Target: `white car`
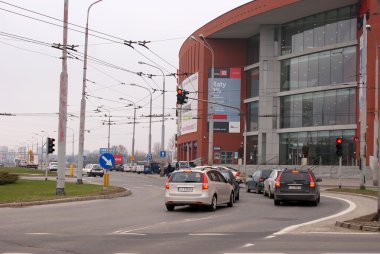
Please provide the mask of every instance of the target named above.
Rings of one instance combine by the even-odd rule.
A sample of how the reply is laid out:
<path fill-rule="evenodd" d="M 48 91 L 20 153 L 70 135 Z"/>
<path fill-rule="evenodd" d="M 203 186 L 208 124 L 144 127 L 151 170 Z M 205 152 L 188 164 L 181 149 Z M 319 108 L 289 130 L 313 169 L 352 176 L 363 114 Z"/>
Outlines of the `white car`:
<path fill-rule="evenodd" d="M 87 164 L 83 169 L 82 174 L 85 174 L 90 177 L 90 176 L 94 176 L 94 177 L 98 176 L 103 177 L 104 173 L 104 171 L 102 167 L 98 164 Z"/>
<path fill-rule="evenodd" d="M 271 199 L 275 198 L 274 197 L 275 187 L 276 181 L 279 175 L 283 170 L 284 169 L 274 169 L 267 179 L 264 182 L 263 196 L 267 196 Z"/>
<path fill-rule="evenodd" d="M 58 167 L 58 162 L 50 162 L 48 166 L 48 170 L 51 171 L 57 171 Z"/>
<path fill-rule="evenodd" d="M 166 184 L 165 199 L 165 205 L 168 211 L 173 211 L 176 206 L 182 206 L 186 205 L 195 206 L 206 206 L 215 211 L 218 205 L 223 204 L 227 204 L 227 206 L 232 207 L 234 202 L 234 189 L 232 185 L 228 183 L 224 176 L 218 171 L 210 167 L 198 167 L 200 168 L 195 168 L 179 170 L 172 173 Z"/>

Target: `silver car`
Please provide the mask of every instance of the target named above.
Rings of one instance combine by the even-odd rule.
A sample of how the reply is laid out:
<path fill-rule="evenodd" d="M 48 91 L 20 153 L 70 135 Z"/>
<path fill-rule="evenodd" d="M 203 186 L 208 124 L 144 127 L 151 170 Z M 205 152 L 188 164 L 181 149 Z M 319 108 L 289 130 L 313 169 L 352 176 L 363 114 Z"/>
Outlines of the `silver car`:
<path fill-rule="evenodd" d="M 264 182 L 264 186 L 263 193 L 264 196 L 268 196 L 271 200 L 272 199 L 274 198 L 275 184 L 277 179 L 279 175 L 283 170 L 284 169 L 273 169 L 271 174 L 269 176 Z"/>
<path fill-rule="evenodd" d="M 173 211 L 176 206 L 182 206 L 186 205 L 197 206 L 206 206 L 210 208 L 210 210 L 215 211 L 218 205 L 222 204 L 226 204 L 230 207 L 232 207 L 234 202 L 234 189 L 232 185 L 228 183 L 221 173 L 211 167 L 198 167 L 195 168 L 179 170 L 174 172 L 167 181 L 165 195 L 165 205 L 168 211 Z"/>

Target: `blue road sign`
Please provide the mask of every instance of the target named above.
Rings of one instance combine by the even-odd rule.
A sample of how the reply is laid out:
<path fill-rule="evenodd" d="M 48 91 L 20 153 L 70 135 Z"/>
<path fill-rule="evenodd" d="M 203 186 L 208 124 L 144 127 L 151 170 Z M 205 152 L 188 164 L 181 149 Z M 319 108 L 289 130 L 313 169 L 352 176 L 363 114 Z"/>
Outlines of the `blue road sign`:
<path fill-rule="evenodd" d="M 108 148 L 100 148 L 100 154 L 103 154 L 108 152 Z M 113 152 L 113 148 L 110 148 L 109 151 L 110 155 L 111 154 L 115 153 Z"/>
<path fill-rule="evenodd" d="M 160 157 L 162 158 L 166 157 L 166 151 L 160 151 Z"/>
<path fill-rule="evenodd" d="M 113 155 L 109 153 L 105 153 L 100 156 L 99 161 L 100 166 L 105 169 L 109 169 L 113 167 L 115 164 L 115 159 Z"/>
<path fill-rule="evenodd" d="M 152 154 L 148 153 L 147 155 L 147 159 L 148 161 L 152 161 L 153 157 Z"/>

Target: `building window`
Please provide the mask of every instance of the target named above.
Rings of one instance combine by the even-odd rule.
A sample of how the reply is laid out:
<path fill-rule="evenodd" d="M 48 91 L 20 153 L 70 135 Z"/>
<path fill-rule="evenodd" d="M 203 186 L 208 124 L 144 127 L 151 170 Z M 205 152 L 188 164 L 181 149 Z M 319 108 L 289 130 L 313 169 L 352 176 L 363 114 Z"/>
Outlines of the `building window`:
<path fill-rule="evenodd" d="M 248 45 L 247 49 L 248 53 L 247 59 L 248 65 L 251 65 L 259 62 L 260 43 L 260 35 L 258 34 L 248 39 Z"/>
<path fill-rule="evenodd" d="M 221 154 L 221 164 L 232 164 L 233 162 L 233 152 L 228 152 L 222 151 Z"/>
<path fill-rule="evenodd" d="M 355 165 L 355 143 L 354 139 L 355 135 L 355 130 L 333 130 L 331 131 L 303 132 L 291 133 L 286 133 L 280 134 L 280 149 L 279 153 L 280 159 L 280 164 L 285 165 L 299 165 L 302 158 L 307 158 L 308 165 L 333 165 L 338 162 L 338 158 L 335 153 L 336 149 L 336 137 L 343 137 L 343 151 L 342 164 L 346 166 L 351 166 Z"/>
<path fill-rule="evenodd" d="M 258 120 L 258 115 L 259 103 L 260 102 L 256 101 L 247 104 L 247 117 L 248 115 L 247 123 L 247 130 L 250 132 L 259 130 L 258 129 L 258 125 L 259 121 Z"/>
<path fill-rule="evenodd" d="M 315 126 L 342 125 L 349 124 L 356 124 L 356 88 L 351 88 L 349 89 L 329 90 L 320 92 L 300 94 L 299 95 L 285 96 L 280 99 L 281 105 L 280 114 L 280 128 L 293 128 Z"/>
<path fill-rule="evenodd" d="M 247 73 L 247 86 L 246 84 L 247 90 L 247 98 L 250 98 L 259 96 L 259 68 L 253 68 L 255 69 L 248 70 Z"/>
<path fill-rule="evenodd" d="M 306 50 L 325 46 L 348 41 L 355 40 L 356 38 L 356 24 L 357 10 L 356 5 L 353 5 L 336 9 L 306 17 L 283 25 L 281 27 L 281 54 L 283 55 L 293 53 L 300 53 Z"/>
<path fill-rule="evenodd" d="M 247 157 L 246 164 L 249 165 L 256 165 L 258 162 L 258 136 L 256 135 L 252 136 L 247 136 L 247 152 L 246 150 Z"/>
<path fill-rule="evenodd" d="M 286 91 L 300 89 L 308 87 L 323 86 L 354 82 L 356 81 L 356 46 L 353 47 L 349 47 L 332 50 L 290 59 L 283 60 L 281 63 L 281 91 Z"/>

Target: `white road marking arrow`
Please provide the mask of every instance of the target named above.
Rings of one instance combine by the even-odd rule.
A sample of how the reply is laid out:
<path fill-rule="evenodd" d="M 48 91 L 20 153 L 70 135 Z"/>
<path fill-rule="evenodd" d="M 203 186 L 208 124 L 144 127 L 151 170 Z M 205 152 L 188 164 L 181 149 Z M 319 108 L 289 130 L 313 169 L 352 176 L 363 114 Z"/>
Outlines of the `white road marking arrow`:
<path fill-rule="evenodd" d="M 106 165 L 111 166 L 112 166 L 112 160 L 110 159 L 109 161 L 104 155 L 102 158 L 106 163 Z"/>

